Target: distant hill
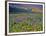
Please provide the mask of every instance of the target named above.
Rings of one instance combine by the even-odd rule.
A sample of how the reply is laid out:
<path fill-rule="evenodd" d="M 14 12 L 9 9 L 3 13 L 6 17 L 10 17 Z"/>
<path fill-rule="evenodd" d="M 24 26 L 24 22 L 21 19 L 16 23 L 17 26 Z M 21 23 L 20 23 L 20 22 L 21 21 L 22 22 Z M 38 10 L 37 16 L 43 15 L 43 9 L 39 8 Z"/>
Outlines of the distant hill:
<path fill-rule="evenodd" d="M 43 11 L 42 10 L 44 9 L 40 9 L 35 7 L 36 8 L 32 7 L 33 8 L 25 7 L 16 7 L 18 6 L 13 7 L 9 6 L 9 13 L 42 13 Z"/>
<path fill-rule="evenodd" d="M 37 13 L 43 13 L 43 10 L 38 8 L 32 8 L 32 12 Z"/>

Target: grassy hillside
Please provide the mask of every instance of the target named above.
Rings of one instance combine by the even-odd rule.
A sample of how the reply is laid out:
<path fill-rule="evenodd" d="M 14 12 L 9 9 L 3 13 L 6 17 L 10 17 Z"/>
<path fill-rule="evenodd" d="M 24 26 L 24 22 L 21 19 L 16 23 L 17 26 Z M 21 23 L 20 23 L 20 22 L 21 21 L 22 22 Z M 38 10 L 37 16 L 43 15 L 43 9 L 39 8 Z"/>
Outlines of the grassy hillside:
<path fill-rule="evenodd" d="M 31 14 L 10 14 L 9 17 L 9 23 L 10 21 L 9 26 L 9 32 L 24 32 L 37 31 L 42 31 L 43 29 L 42 17 L 43 17 L 41 13 L 36 13 L 38 14 L 34 13 L 29 13 Z"/>

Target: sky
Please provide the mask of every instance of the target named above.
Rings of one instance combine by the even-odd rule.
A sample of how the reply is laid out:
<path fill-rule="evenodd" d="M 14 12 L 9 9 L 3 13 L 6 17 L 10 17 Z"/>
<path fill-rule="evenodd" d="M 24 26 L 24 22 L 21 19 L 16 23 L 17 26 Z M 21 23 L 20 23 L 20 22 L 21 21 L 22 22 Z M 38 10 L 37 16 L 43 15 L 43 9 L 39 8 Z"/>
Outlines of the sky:
<path fill-rule="evenodd" d="M 31 12 L 33 11 L 30 9 L 34 8 L 38 9 L 37 10 L 37 11 L 35 10 L 36 9 L 32 10 L 37 12 L 38 11 L 40 12 L 41 12 L 40 8 L 41 10 L 43 6 L 41 5 L 29 4 L 23 4 L 13 3 L 9 3 L 9 12 L 14 12 L 12 11 L 20 13 L 19 12 L 21 13 L 22 12 L 28 12 L 26 13 Z M 29 9 L 27 9 L 28 7 Z M 23 9 L 22 10 L 22 8 L 23 8 Z"/>
<path fill-rule="evenodd" d="M 17 4 L 12 3 L 8 4 L 12 7 L 17 7 L 15 6 L 22 7 L 30 7 L 28 8 L 32 7 L 37 8 L 42 8 L 44 6 L 40 5 L 30 4 L 19 4 L 15 3 Z"/>

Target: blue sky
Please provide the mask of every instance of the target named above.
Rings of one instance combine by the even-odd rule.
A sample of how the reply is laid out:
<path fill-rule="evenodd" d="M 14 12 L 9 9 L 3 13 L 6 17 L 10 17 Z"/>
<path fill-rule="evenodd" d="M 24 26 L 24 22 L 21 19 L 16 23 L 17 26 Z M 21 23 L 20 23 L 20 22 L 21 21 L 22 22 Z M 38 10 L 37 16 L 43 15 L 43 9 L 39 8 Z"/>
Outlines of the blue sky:
<path fill-rule="evenodd" d="M 17 13 L 21 12 L 19 13 L 24 12 L 26 12 L 29 10 L 29 11 L 29 12 L 33 12 L 31 11 L 30 11 L 32 8 L 35 8 L 42 9 L 43 6 L 41 5 L 29 4 L 21 4 L 13 3 L 9 3 L 9 11 L 11 12 L 15 11 L 13 12 L 19 12 Z M 24 8 L 29 8 L 31 9 L 30 10 L 28 9 L 28 10 L 24 10 L 26 9 Z M 20 8 L 23 7 L 24 9 Z"/>
<path fill-rule="evenodd" d="M 13 3 L 8 4 L 12 7 L 16 6 L 21 7 L 31 7 L 42 8 L 44 6 L 40 5 L 30 4 L 19 4 L 15 3 L 17 4 Z"/>

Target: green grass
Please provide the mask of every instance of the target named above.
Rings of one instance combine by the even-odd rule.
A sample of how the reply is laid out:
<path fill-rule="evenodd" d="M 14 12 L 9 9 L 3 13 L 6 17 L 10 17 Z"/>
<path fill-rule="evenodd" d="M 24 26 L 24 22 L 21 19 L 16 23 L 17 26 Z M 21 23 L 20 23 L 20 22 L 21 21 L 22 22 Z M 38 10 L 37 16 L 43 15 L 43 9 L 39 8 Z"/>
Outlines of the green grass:
<path fill-rule="evenodd" d="M 9 23 L 10 21 L 9 26 L 9 32 L 24 32 L 37 31 L 42 31 L 43 29 L 42 16 L 43 18 L 42 14 L 10 14 L 9 17 L 10 15 L 9 19 Z M 21 22 L 16 22 L 16 18 L 22 17 L 23 16 L 29 16 L 31 17 L 24 20 Z"/>

